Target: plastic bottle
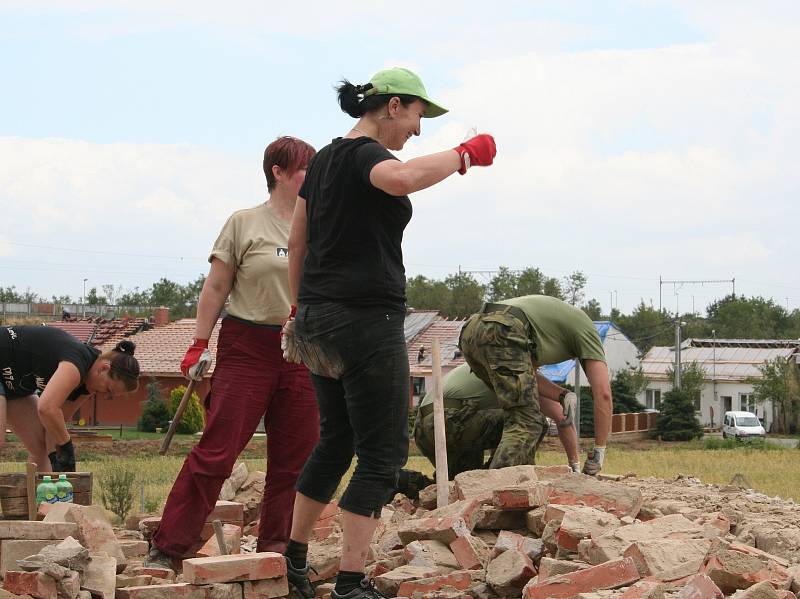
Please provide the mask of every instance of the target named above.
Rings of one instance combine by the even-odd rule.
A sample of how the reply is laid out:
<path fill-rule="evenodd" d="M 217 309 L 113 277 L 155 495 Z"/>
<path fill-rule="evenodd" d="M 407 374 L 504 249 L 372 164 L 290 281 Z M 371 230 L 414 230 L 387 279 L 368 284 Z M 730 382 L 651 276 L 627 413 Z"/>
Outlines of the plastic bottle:
<path fill-rule="evenodd" d="M 57 483 L 56 481 L 57 495 L 57 500 L 60 502 L 73 502 L 73 488 L 71 484 L 67 479 L 66 474 L 60 474 Z"/>
<path fill-rule="evenodd" d="M 52 482 L 50 475 L 43 475 L 43 482 L 38 485 L 36 491 L 37 506 L 43 502 L 50 503 L 55 503 L 58 501 L 56 484 Z"/>

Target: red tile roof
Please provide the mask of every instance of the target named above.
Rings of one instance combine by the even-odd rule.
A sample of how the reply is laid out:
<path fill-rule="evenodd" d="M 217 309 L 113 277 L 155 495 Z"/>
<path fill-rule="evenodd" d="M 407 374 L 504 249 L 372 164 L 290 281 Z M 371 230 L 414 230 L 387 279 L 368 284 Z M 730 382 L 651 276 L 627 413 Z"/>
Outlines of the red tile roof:
<path fill-rule="evenodd" d="M 196 319 L 188 318 L 172 322 L 165 326 L 153 328 L 128 337 L 136 344 L 135 356 L 139 362 L 142 376 L 180 376 L 180 363 L 187 349 L 193 341 L 195 330 Z M 218 320 L 211 334 L 209 345 L 212 355 L 216 355 L 220 321 Z M 111 338 L 100 348 L 104 351 L 112 350 L 117 341 Z M 206 376 L 210 376 L 213 371 L 213 364 Z"/>
<path fill-rule="evenodd" d="M 111 341 L 115 343 L 139 331 L 148 322 L 143 318 L 114 319 L 110 320 L 101 318 L 89 319 L 70 321 L 58 321 L 46 323 L 46 325 L 65 330 L 83 342 L 98 347 Z"/>
<path fill-rule="evenodd" d="M 96 327 L 96 324 L 88 321 L 56 321 L 47 323 L 46 326 L 54 327 L 65 331 L 71 334 L 79 340 L 84 343 L 88 342 Z"/>
<path fill-rule="evenodd" d="M 442 364 L 454 366 L 463 362 L 463 358 L 458 350 L 458 341 L 461 329 L 466 321 L 461 320 L 434 322 L 417 336 L 408 346 L 409 365 L 413 376 L 423 376 L 431 372 L 431 345 L 434 338 L 438 338 L 440 345 Z M 419 361 L 419 351 L 421 347 L 425 348 L 423 361 Z"/>

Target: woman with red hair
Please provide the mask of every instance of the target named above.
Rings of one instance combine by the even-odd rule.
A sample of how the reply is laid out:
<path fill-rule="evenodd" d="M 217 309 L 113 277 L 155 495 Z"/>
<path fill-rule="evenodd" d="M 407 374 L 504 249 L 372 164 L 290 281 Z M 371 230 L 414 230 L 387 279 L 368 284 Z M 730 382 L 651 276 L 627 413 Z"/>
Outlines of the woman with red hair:
<path fill-rule="evenodd" d="M 278 138 L 265 149 L 263 166 L 270 198 L 260 206 L 235 212 L 226 222 L 210 254 L 211 269 L 200 294 L 194 342 L 187 351 L 180 368 L 186 377 L 199 380 L 211 364 L 208 339 L 229 295 L 231 299 L 220 329 L 215 368 L 206 402 L 206 422 L 201 439 L 187 457 L 169 496 L 146 563 L 171 568 L 171 558 L 180 559 L 199 538 L 207 516 L 214 508 L 220 489 L 263 417 L 267 434 L 267 468 L 258 539 L 258 551 L 284 551 L 289 536 L 297 476 L 318 438 L 319 418 L 313 390 L 306 366 L 285 361 L 280 347 L 280 329 L 290 309 L 288 278 L 288 233 L 296 199 L 314 149 L 303 141 L 289 136 Z"/>

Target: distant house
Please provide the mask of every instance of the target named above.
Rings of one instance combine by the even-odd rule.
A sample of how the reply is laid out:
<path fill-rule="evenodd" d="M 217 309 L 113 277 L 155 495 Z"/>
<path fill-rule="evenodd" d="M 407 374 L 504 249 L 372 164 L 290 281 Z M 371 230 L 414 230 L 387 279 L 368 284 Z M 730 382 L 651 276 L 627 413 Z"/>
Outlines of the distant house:
<path fill-rule="evenodd" d="M 800 363 L 800 341 L 785 340 L 715 339 L 688 339 L 681 344 L 681 363 L 685 365 L 695 362 L 703 368 L 705 377 L 700 399 L 695 406 L 698 418 L 704 426 L 719 427 L 724 411 L 741 410 L 755 413 L 769 432 L 775 416 L 771 400 L 757 406 L 754 399 L 752 386 L 746 382 L 747 378 L 760 376 L 759 366 L 778 357 L 792 358 Z M 638 399 L 649 409 L 659 410 L 662 396 L 673 387 L 666 373 L 675 366 L 675 347 L 652 347 L 640 363 L 649 383 Z"/>

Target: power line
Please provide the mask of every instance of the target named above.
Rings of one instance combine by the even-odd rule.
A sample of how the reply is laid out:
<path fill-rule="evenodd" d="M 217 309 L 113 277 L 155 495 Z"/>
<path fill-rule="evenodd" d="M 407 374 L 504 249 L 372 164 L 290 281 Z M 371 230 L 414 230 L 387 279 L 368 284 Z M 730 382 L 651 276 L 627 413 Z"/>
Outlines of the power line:
<path fill-rule="evenodd" d="M 206 257 L 186 256 L 178 256 L 156 255 L 121 252 L 93 250 L 78 248 L 69 248 L 43 245 L 4 241 L 0 241 L 0 244 L 4 244 L 16 246 L 62 251 L 101 255 L 106 255 L 147 258 L 185 260 L 206 260 Z"/>

